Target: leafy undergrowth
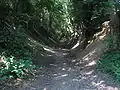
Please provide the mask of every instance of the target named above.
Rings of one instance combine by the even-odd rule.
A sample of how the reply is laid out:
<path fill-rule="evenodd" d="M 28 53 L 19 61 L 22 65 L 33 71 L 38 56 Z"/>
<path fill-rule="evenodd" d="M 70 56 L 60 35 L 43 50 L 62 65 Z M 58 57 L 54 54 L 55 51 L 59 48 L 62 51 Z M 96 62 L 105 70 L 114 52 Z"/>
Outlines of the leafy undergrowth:
<path fill-rule="evenodd" d="M 98 62 L 98 68 L 102 71 L 106 72 L 114 76 L 117 81 L 120 81 L 120 51 L 111 51 L 113 52 L 108 52 L 104 53 L 104 54 Z"/>
<path fill-rule="evenodd" d="M 19 26 L 14 33 L 15 33 L 14 38 L 11 38 L 11 36 L 4 41 L 0 44 L 0 80 L 10 79 L 13 78 L 25 78 L 30 74 L 32 74 L 34 69 L 35 69 L 35 65 L 32 64 L 32 60 L 34 55 L 37 51 L 37 50 L 41 50 L 42 52 L 41 46 L 39 45 L 31 38 L 25 33 L 25 29 L 21 26 Z"/>
<path fill-rule="evenodd" d="M 36 67 L 37 66 L 33 65 L 31 60 L 30 59 L 26 60 L 22 59 L 18 59 L 18 60 L 13 57 L 7 57 L 7 58 L 3 56 L 2 56 L 1 60 L 2 58 L 2 62 L 0 64 L 0 79 L 3 80 L 11 78 L 25 78 L 30 74 L 32 74 L 32 72 Z"/>

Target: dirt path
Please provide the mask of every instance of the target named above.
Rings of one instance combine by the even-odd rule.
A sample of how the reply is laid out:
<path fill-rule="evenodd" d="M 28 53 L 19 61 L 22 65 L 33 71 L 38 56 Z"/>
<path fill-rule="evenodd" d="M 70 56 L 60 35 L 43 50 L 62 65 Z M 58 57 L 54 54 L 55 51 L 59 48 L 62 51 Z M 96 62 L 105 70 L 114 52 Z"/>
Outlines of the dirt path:
<path fill-rule="evenodd" d="M 38 69 L 36 77 L 31 79 L 28 81 L 24 81 L 22 86 L 20 88 L 20 86 L 16 88 L 12 89 L 10 87 L 9 90 L 119 90 L 120 85 L 115 82 L 114 81 L 111 76 L 108 75 L 100 72 L 96 69 L 96 62 L 101 54 L 102 54 L 102 50 L 105 48 L 104 44 L 100 41 L 99 41 L 92 44 L 87 48 L 84 51 L 80 52 L 77 53 L 76 56 L 78 59 L 69 57 L 64 57 L 65 53 L 62 51 L 56 51 L 55 55 L 54 53 L 54 59 L 57 61 L 53 64 L 48 65 L 50 66 L 42 67 L 39 71 Z M 4 90 L 8 90 L 9 89 L 4 89 Z M 51 59 L 50 57 L 49 59 Z"/>

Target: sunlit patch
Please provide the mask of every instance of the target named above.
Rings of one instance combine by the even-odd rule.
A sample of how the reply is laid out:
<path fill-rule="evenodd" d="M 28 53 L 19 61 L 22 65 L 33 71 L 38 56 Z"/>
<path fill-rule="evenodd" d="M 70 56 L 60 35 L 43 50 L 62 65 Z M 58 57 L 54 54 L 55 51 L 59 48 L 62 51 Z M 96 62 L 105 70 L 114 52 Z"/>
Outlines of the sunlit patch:
<path fill-rule="evenodd" d="M 50 56 L 54 56 L 52 55 L 47 55 Z"/>
<path fill-rule="evenodd" d="M 94 42 L 94 40 L 90 40 L 88 41 L 89 45 L 87 47 L 92 43 Z"/>
<path fill-rule="evenodd" d="M 50 64 L 50 66 L 58 66 L 55 64 Z"/>
<path fill-rule="evenodd" d="M 79 81 L 81 80 L 77 79 L 73 79 L 72 81 L 80 82 Z"/>
<path fill-rule="evenodd" d="M 89 57 L 92 56 L 96 51 L 96 49 L 94 50 L 86 55 L 87 56 L 82 57 L 84 58 L 82 59 L 87 61 L 91 58 Z"/>
<path fill-rule="evenodd" d="M 67 84 L 67 82 L 62 82 L 63 85 Z"/>
<path fill-rule="evenodd" d="M 54 74 L 52 75 L 57 76 L 59 74 Z"/>
<path fill-rule="evenodd" d="M 16 30 L 16 27 L 13 27 L 14 30 Z"/>
<path fill-rule="evenodd" d="M 104 81 L 101 81 L 97 83 L 96 82 L 92 82 L 93 85 L 98 86 L 104 83 Z"/>
<path fill-rule="evenodd" d="M 80 78 L 82 79 L 86 79 L 88 78 L 84 76 L 82 77 Z"/>
<path fill-rule="evenodd" d="M 98 76 L 95 76 L 97 75 L 93 76 L 95 78 Z"/>
<path fill-rule="evenodd" d="M 85 57 L 82 59 L 88 61 L 89 59 L 89 57 Z"/>
<path fill-rule="evenodd" d="M 92 66 L 96 64 L 96 63 L 97 62 L 93 61 L 88 64 L 85 66 Z"/>
<path fill-rule="evenodd" d="M 66 65 L 68 63 L 63 63 L 63 65 Z"/>
<path fill-rule="evenodd" d="M 79 42 L 78 41 L 76 45 L 71 48 L 74 49 L 79 46 Z"/>
<path fill-rule="evenodd" d="M 69 74 L 66 74 L 56 77 L 56 79 L 59 78 L 67 77 L 68 75 Z"/>
<path fill-rule="evenodd" d="M 43 90 L 47 90 L 45 87 Z"/>
<path fill-rule="evenodd" d="M 61 69 L 64 71 L 67 69 L 63 68 Z"/>
<path fill-rule="evenodd" d="M 44 54 L 41 54 L 41 56 L 44 56 Z"/>
<path fill-rule="evenodd" d="M 72 60 L 72 62 L 76 62 L 76 60 Z"/>
<path fill-rule="evenodd" d="M 43 47 L 44 49 L 45 50 L 52 53 L 56 53 L 56 52 L 47 48 Z"/>
<path fill-rule="evenodd" d="M 71 68 L 69 68 L 68 71 L 71 71 Z"/>
<path fill-rule="evenodd" d="M 107 35 L 105 34 L 101 36 L 99 36 L 100 41 L 101 40 L 105 38 L 104 37 Z"/>
<path fill-rule="evenodd" d="M 63 55 L 67 55 L 67 53 L 63 53 Z"/>
<path fill-rule="evenodd" d="M 80 63 L 79 62 L 74 65 L 79 65 Z"/>
<path fill-rule="evenodd" d="M 86 75 L 89 75 L 93 73 L 95 71 L 93 70 L 91 71 L 86 73 Z"/>
<path fill-rule="evenodd" d="M 114 87 L 108 86 L 104 89 L 109 90 L 120 90 L 116 87 Z"/>

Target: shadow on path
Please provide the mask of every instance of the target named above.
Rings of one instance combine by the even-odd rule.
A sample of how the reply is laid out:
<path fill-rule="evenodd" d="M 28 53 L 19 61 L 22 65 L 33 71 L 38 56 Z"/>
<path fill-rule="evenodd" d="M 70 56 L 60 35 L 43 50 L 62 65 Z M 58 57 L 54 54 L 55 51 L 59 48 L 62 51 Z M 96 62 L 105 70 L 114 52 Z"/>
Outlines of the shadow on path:
<path fill-rule="evenodd" d="M 100 41 L 98 42 L 93 44 L 83 51 L 82 52 L 78 52 L 76 55 L 77 58 L 65 57 L 66 53 L 65 52 L 67 51 L 63 50 L 55 50 L 55 52 L 52 57 L 55 61 L 55 63 L 50 64 L 47 66 L 41 67 L 37 72 L 35 76 L 35 78 L 33 78 L 28 81 L 24 81 L 22 86 L 20 88 L 20 86 L 14 89 L 17 90 L 119 90 L 119 84 L 116 84 L 118 83 L 114 81 L 112 77 L 106 74 L 97 71 L 96 66 L 96 62 L 99 58 L 99 57 L 102 53 L 103 48 L 104 50 L 104 44 Z M 12 88 L 11 90 L 13 90 Z"/>

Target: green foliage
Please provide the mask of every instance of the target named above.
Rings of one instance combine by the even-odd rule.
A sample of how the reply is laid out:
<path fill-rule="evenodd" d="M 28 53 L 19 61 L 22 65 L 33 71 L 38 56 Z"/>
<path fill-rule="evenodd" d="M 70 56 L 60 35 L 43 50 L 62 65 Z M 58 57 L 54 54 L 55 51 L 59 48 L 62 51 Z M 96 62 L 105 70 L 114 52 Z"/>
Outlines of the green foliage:
<path fill-rule="evenodd" d="M 52 41 L 55 41 L 53 43 L 57 42 L 55 43 L 59 44 L 63 43 L 66 44 L 70 44 L 68 45 L 72 44 L 72 41 L 78 36 L 77 32 L 76 35 L 72 25 L 71 20 L 72 16 L 71 15 L 71 11 L 72 5 L 70 1 L 68 0 L 53 0 L 55 1 L 51 0 L 41 0 L 40 2 L 39 0 L 37 4 L 36 2 L 37 9 L 36 7 L 37 12 L 41 13 L 40 18 L 41 16 L 42 22 L 42 26 L 45 26 L 47 30 L 50 34 L 51 36 L 53 36 L 46 40 L 48 40 L 52 39 Z M 47 35 L 46 37 L 48 37 Z M 51 42 L 50 44 L 52 44 Z M 50 32 L 51 31 L 53 32 Z"/>
<path fill-rule="evenodd" d="M 109 1 L 107 0 L 72 0 L 73 10 L 72 8 L 73 14 L 72 12 L 73 16 L 73 22 L 74 28 L 78 33 L 79 31 L 79 34 L 82 42 L 84 39 L 83 46 L 83 47 L 87 47 L 86 46 L 91 37 L 93 37 L 95 33 L 100 32 L 98 31 L 102 30 L 100 26 L 101 26 L 103 22 L 109 20 L 109 19 L 111 12 L 110 10 L 112 10 L 112 8 Z"/>
<path fill-rule="evenodd" d="M 109 35 L 104 41 L 105 44 L 107 49 L 110 50 L 115 50 L 117 48 L 116 45 L 115 40 L 113 35 Z"/>
<path fill-rule="evenodd" d="M 78 38 L 79 36 L 87 36 L 89 35 L 85 33 L 91 33 L 91 32 L 96 30 L 102 22 L 104 22 L 106 18 L 108 18 L 109 11 L 110 10 L 106 11 L 108 8 L 110 4 L 109 4 L 108 0 L 89 0 L 85 1 L 71 0 L 8 0 L 4 0 L 4 2 L 0 2 L 1 4 L 5 6 L 8 5 L 10 9 L 9 10 L 9 15 L 13 15 L 12 16 L 12 27 L 16 26 L 14 25 L 22 25 L 24 28 L 31 36 L 32 37 L 40 42 L 40 43 L 45 44 L 51 46 L 57 46 L 66 45 L 71 47 Z M 92 31 L 86 31 L 85 28 L 90 30 Z M 11 20 L 8 16 L 8 20 L 10 21 Z M 82 31 L 82 35 L 81 34 Z"/>
<path fill-rule="evenodd" d="M 35 47 L 30 46 L 32 45 L 29 39 L 29 37 L 26 32 L 26 27 L 24 21 L 25 19 L 26 21 L 26 16 L 22 15 L 19 13 L 20 15 L 16 14 L 18 13 L 14 11 L 15 9 L 14 9 L 15 8 L 8 5 L 11 3 L 6 4 L 6 2 L 2 3 L 4 4 L 0 4 L 0 22 L 1 27 L 0 28 L 0 55 L 4 52 L 6 57 L 4 59 L 2 63 L 2 66 L 0 66 L 0 77 L 1 79 L 12 78 L 23 78 L 27 76 L 27 74 L 31 73 L 33 72 L 31 72 L 34 67 L 34 65 L 32 65 L 32 60 L 31 62 L 29 58 L 32 58 L 33 56 L 33 52 Z M 11 57 L 9 56 L 13 56 L 16 58 Z M 10 2 L 13 4 L 15 3 Z M 0 60 L 1 62 L 1 57 Z"/>
<path fill-rule="evenodd" d="M 111 5 L 110 4 L 108 0 L 91 0 L 81 1 L 73 0 L 73 4 L 75 8 L 74 9 L 75 22 L 79 24 L 84 24 L 86 28 L 87 28 L 91 27 L 96 28 L 107 19 L 109 18 L 110 11 L 108 11 L 108 7 L 109 9 Z M 109 17 L 106 17 L 107 16 Z"/>
<path fill-rule="evenodd" d="M 13 55 L 11 54 L 18 56 L 18 54 L 20 58 L 21 56 L 24 57 L 30 56 L 33 52 L 33 48 L 29 46 L 29 44 L 28 37 L 25 33 L 24 27 L 23 29 L 20 25 L 17 29 L 15 37 L 13 40 L 9 41 L 6 47 L 10 50 L 8 51 L 13 51 L 8 53 L 11 55 Z"/>
<path fill-rule="evenodd" d="M 7 57 L 1 57 L 3 58 L 3 62 L 0 63 L 2 63 L 0 67 L 0 77 L 1 79 L 16 78 L 26 78 L 28 74 L 32 74 L 33 72 L 32 73 L 33 69 L 35 69 L 35 67 L 32 63 L 30 59 L 29 60 L 19 59 L 18 60 L 13 57 L 9 57 L 5 58 Z"/>
<path fill-rule="evenodd" d="M 9 34 L 8 37 L 5 41 L 1 43 L 1 53 L 4 52 L 9 56 L 13 55 L 14 56 L 18 58 L 30 57 L 33 52 L 33 49 L 29 44 L 28 36 L 25 34 L 25 31 L 23 27 L 22 26 L 18 26 L 14 31 L 14 36 L 11 37 Z M 5 36 L 3 35 L 5 34 L 1 34 L 1 36 Z M 5 39 L 4 37 L 2 38 Z"/>
<path fill-rule="evenodd" d="M 109 36 L 105 39 L 104 43 L 106 44 L 107 51 L 103 54 L 98 62 L 98 69 L 99 69 L 104 72 L 106 72 L 114 76 L 116 80 L 120 81 L 120 50 L 119 52 L 120 47 L 118 47 L 119 42 L 117 41 L 116 36 L 118 35 L 114 34 L 109 34 Z"/>
<path fill-rule="evenodd" d="M 100 70 L 104 71 L 113 75 L 113 77 L 114 75 L 116 79 L 119 80 L 120 80 L 120 51 L 114 51 L 110 52 L 106 52 L 101 58 L 98 62 L 98 66 Z"/>

